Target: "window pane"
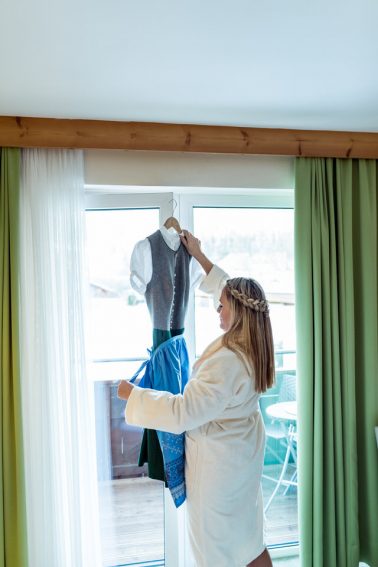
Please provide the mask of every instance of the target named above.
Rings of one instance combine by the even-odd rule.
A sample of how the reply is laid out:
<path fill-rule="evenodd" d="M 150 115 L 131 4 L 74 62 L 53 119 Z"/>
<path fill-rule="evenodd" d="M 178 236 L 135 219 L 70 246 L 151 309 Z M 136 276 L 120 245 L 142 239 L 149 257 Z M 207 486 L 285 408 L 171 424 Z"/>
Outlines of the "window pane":
<path fill-rule="evenodd" d="M 261 410 L 266 425 L 267 439 L 263 483 L 265 505 L 269 505 L 266 513 L 267 525 L 267 544 L 283 545 L 298 541 L 296 474 L 296 431 L 295 415 L 291 414 L 272 419 L 269 413 L 273 404 L 284 403 L 284 408 L 293 410 L 295 402 L 296 346 L 295 329 L 294 282 L 294 214 L 292 209 L 244 208 L 213 208 L 195 207 L 194 212 L 194 233 L 201 238 L 203 250 L 211 260 L 218 264 L 232 277 L 242 276 L 253 277 L 263 286 L 270 304 L 270 313 L 274 336 L 276 359 L 276 385 L 261 397 Z M 209 342 L 221 334 L 219 319 L 211 298 L 198 290 L 195 303 L 196 353 L 198 357 Z M 285 470 L 284 480 L 270 502 L 287 455 L 288 463 Z M 283 406 L 274 406 L 277 410 Z"/>
<path fill-rule="evenodd" d="M 126 424 L 124 417 L 125 402 L 117 398 L 118 379 L 131 377 L 140 365 L 140 361 L 128 360 L 145 358 L 152 339 L 151 324 L 143 296 L 137 295 L 130 286 L 129 273 L 130 257 L 136 242 L 154 232 L 159 227 L 159 209 L 122 209 L 86 211 L 87 237 L 87 252 L 90 293 L 89 321 L 87 327 L 87 338 L 90 361 L 89 368 L 90 377 L 94 383 L 98 480 L 103 561 L 104 567 L 143 564 L 150 562 L 162 564 L 164 560 L 164 504 L 163 483 L 148 478 L 146 465 L 139 467 L 138 462 L 143 429 Z"/>
<path fill-rule="evenodd" d="M 211 260 L 218 264 L 232 277 L 243 276 L 252 277 L 261 283 L 270 301 L 271 314 L 276 349 L 292 350 L 295 346 L 294 287 L 293 228 L 293 209 L 207 208 L 194 208 L 194 232 L 201 236 L 202 247 Z M 219 326 L 219 318 L 208 296 L 197 291 L 196 314 L 196 355 L 200 355 L 209 342 L 221 333 Z"/>
<path fill-rule="evenodd" d="M 86 216 L 87 238 L 87 251 L 90 286 L 90 323 L 88 327 L 88 348 L 89 358 L 93 360 L 109 360 L 146 357 L 146 350 L 152 340 L 151 324 L 143 296 L 139 295 L 131 288 L 129 276 L 130 257 L 135 244 L 159 227 L 159 209 L 122 209 L 120 210 L 103 210 L 87 211 Z"/>

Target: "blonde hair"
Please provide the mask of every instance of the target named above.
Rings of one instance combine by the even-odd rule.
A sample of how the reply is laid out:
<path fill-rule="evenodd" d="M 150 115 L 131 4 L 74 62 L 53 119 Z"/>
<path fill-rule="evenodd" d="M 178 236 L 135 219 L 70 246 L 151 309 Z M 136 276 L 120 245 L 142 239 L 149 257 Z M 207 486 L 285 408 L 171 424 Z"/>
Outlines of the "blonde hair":
<path fill-rule="evenodd" d="M 230 349 L 238 355 L 254 370 L 256 391 L 262 393 L 274 385 L 275 371 L 273 337 L 269 313 L 269 306 L 262 288 L 258 282 L 249 278 L 239 277 L 227 280 L 224 290 L 231 307 L 232 321 L 231 327 L 222 337 L 222 345 Z"/>

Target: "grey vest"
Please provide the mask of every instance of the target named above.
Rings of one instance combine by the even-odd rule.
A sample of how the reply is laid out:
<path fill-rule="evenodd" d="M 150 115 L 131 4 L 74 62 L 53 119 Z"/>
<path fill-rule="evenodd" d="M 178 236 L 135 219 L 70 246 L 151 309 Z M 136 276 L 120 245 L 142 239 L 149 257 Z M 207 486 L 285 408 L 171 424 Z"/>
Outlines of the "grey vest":
<path fill-rule="evenodd" d="M 152 320 L 153 328 L 163 330 L 180 329 L 184 328 L 185 318 L 188 303 L 190 283 L 190 263 L 191 257 L 182 243 L 176 252 L 169 247 L 164 240 L 159 230 L 147 237 L 150 243 L 152 258 L 152 278 L 147 286 L 145 294 L 146 301 Z"/>

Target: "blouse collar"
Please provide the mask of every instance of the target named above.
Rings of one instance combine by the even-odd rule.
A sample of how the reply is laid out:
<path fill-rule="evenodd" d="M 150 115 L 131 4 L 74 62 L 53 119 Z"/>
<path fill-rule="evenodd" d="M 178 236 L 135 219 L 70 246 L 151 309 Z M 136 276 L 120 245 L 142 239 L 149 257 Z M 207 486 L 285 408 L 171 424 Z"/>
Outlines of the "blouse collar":
<path fill-rule="evenodd" d="M 162 226 L 160 229 L 161 235 L 162 233 L 163 238 L 167 244 L 172 250 L 177 251 L 180 245 L 181 241 L 179 236 L 176 230 L 172 227 L 168 229 L 166 227 Z"/>

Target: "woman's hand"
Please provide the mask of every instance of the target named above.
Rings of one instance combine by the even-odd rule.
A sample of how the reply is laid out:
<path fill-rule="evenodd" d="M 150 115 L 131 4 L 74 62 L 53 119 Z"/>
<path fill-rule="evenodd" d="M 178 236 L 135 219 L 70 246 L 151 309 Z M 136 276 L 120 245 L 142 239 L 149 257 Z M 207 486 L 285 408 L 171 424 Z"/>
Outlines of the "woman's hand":
<path fill-rule="evenodd" d="M 188 253 L 196 259 L 200 264 L 206 273 L 207 274 L 212 270 L 213 264 L 206 256 L 201 249 L 201 241 L 188 231 L 184 229 L 180 237 L 181 241 L 187 249 Z"/>
<path fill-rule="evenodd" d="M 128 400 L 129 397 L 134 387 L 130 382 L 123 380 L 119 383 L 118 388 L 117 395 L 120 399 L 127 400 Z"/>
<path fill-rule="evenodd" d="M 181 241 L 185 246 L 188 250 L 189 254 L 196 258 L 202 253 L 201 248 L 201 244 L 200 240 L 193 235 L 193 234 L 186 230 L 183 230 L 181 235 L 180 236 Z"/>

